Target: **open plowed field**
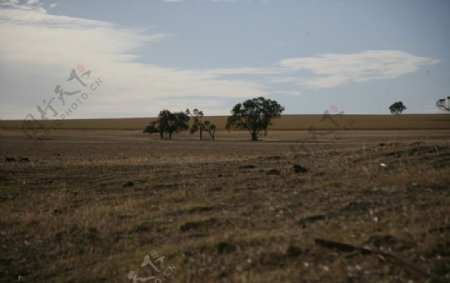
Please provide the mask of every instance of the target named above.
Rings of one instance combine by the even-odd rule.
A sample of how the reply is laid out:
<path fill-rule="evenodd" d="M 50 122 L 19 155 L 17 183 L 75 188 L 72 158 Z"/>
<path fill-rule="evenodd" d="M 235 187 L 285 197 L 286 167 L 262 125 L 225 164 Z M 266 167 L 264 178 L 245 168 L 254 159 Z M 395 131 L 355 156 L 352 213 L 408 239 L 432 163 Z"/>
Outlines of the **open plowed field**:
<path fill-rule="evenodd" d="M 195 137 L 185 133 L 174 136 L 174 140 L 160 140 L 137 131 L 54 130 L 45 140 L 32 142 L 18 130 L 1 130 L 0 138 L 0 281 L 9 282 L 450 282 L 450 130 L 406 131 L 315 131 L 272 131 L 259 142 L 251 142 L 246 132 L 218 131 L 216 141 L 200 141 Z"/>

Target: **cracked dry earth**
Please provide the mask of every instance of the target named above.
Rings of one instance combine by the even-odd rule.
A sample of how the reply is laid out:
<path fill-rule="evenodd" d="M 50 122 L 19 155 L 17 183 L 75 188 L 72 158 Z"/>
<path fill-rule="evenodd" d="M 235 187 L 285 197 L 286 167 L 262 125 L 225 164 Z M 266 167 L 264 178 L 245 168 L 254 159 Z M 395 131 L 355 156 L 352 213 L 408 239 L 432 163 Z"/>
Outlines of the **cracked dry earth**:
<path fill-rule="evenodd" d="M 231 282 L 450 282 L 450 131 L 341 131 L 340 137 L 324 134 L 312 140 L 308 132 L 272 132 L 260 142 L 249 142 L 245 132 L 218 132 L 216 141 L 200 141 L 188 134 L 177 135 L 173 140 L 159 140 L 136 131 L 93 131 L 59 130 L 46 140 L 35 143 L 23 137 L 20 131 L 2 130 L 0 134 L 0 278 L 1 282 L 141 282 Z"/>

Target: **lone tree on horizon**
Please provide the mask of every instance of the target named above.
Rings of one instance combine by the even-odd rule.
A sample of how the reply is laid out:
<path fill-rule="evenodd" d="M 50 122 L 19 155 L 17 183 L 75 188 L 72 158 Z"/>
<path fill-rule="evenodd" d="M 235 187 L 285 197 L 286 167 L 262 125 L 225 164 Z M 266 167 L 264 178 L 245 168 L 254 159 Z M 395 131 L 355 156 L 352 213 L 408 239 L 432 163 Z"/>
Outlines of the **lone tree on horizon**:
<path fill-rule="evenodd" d="M 436 103 L 436 106 L 441 110 L 446 112 L 450 112 L 450 96 L 446 97 L 448 98 L 439 99 Z"/>
<path fill-rule="evenodd" d="M 160 111 L 157 120 L 151 122 L 142 132 L 151 134 L 154 133 L 159 133 L 162 140 L 164 137 L 164 133 L 168 133 L 170 140 L 172 137 L 172 133 L 186 130 L 190 127 L 187 124 L 190 118 L 186 113 L 182 112 L 176 112 L 172 113 L 168 110 L 164 110 Z"/>
<path fill-rule="evenodd" d="M 232 115 L 228 117 L 226 127 L 226 129 L 235 128 L 242 129 L 246 129 L 250 132 L 252 141 L 257 141 L 259 133 L 263 130 L 266 134 L 269 125 L 272 125 L 271 120 L 280 117 L 285 108 L 273 100 L 267 99 L 263 97 L 259 97 L 243 101 L 245 102 L 236 104 L 231 111 Z"/>
<path fill-rule="evenodd" d="M 389 107 L 391 114 L 398 115 L 402 113 L 406 108 L 406 106 L 402 103 L 404 102 L 399 101 L 397 102 L 396 102 Z"/>

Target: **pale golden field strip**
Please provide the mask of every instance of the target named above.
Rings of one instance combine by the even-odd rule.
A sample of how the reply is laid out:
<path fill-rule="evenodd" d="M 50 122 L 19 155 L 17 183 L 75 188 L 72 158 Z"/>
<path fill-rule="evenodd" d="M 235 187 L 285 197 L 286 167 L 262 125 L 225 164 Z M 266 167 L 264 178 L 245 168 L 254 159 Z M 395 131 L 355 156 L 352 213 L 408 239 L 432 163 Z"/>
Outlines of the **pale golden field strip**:
<path fill-rule="evenodd" d="M 344 115 L 330 114 L 330 116 L 325 116 L 320 113 L 315 115 L 284 115 L 279 119 L 274 121 L 271 130 L 307 130 L 311 128 L 318 129 L 353 129 L 357 130 L 410 129 L 450 129 L 450 115 L 446 114 L 405 114 L 397 116 L 391 115 Z M 156 118 L 112 118 L 110 119 L 72 119 L 62 120 L 59 124 L 54 120 L 40 121 L 45 127 L 65 129 L 91 129 L 130 130 L 143 129 L 148 123 Z M 2 120 L 0 123 L 0 128 L 6 129 L 23 128 L 23 120 Z M 211 116 L 204 118 L 215 124 L 219 130 L 224 130 L 227 116 Z"/>

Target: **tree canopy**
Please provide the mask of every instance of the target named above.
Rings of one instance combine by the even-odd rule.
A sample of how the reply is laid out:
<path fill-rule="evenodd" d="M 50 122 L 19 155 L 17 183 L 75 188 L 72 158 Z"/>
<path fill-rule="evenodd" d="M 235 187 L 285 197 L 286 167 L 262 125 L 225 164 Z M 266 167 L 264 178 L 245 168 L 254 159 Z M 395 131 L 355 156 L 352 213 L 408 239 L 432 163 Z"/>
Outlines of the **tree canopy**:
<path fill-rule="evenodd" d="M 157 120 L 151 122 L 142 132 L 151 134 L 154 133 L 159 133 L 162 140 L 164 137 L 164 133 L 167 133 L 169 135 L 169 139 L 172 139 L 172 133 L 186 130 L 189 128 L 188 123 L 190 118 L 186 113 L 182 112 L 176 112 L 172 113 L 168 110 L 162 110 L 159 114 Z"/>
<path fill-rule="evenodd" d="M 262 130 L 266 133 L 268 126 L 272 124 L 272 119 L 280 117 L 285 108 L 275 101 L 261 97 L 245 100 L 243 103 L 236 104 L 231 111 L 232 115 L 228 117 L 226 127 L 228 129 L 232 128 L 245 129 L 249 131 L 251 135 L 251 139 L 255 141 L 258 140 L 258 136 Z"/>
<path fill-rule="evenodd" d="M 398 115 L 402 113 L 406 108 L 406 106 L 402 103 L 404 102 L 399 101 L 394 103 L 389 107 L 391 114 Z"/>
<path fill-rule="evenodd" d="M 199 132 L 200 141 L 201 140 L 203 140 L 203 131 L 206 131 L 210 136 L 213 141 L 215 137 L 216 126 L 209 121 L 207 120 L 203 121 L 203 115 L 204 117 L 203 111 L 197 109 L 193 109 L 192 113 L 189 109 L 186 109 L 186 114 L 190 116 L 193 120 L 192 127 L 191 125 L 190 132 L 192 134 L 196 133 L 194 132 Z"/>

